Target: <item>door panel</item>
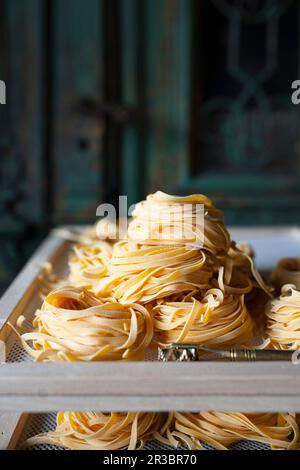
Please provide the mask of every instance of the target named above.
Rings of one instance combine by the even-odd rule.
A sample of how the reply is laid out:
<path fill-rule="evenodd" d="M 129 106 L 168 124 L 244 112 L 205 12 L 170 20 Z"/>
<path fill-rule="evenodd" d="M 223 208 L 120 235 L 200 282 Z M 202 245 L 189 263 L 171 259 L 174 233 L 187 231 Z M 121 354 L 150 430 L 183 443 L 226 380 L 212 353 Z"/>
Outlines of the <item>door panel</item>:
<path fill-rule="evenodd" d="M 51 18 L 52 86 L 52 122 L 53 130 L 51 142 L 52 204 L 52 214 L 54 223 L 80 222 L 93 220 L 104 182 L 101 156 L 103 148 L 104 121 L 96 114 L 86 112 L 85 107 L 86 102 L 95 107 L 103 100 L 104 61 L 103 54 L 103 2 L 99 0 L 89 0 L 88 7 L 80 0 L 55 0 L 52 4 Z"/>
<path fill-rule="evenodd" d="M 300 213 L 297 209 L 300 201 L 299 108 L 291 103 L 291 83 L 298 77 L 299 59 L 297 52 L 299 40 L 299 2 L 277 2 L 272 0 L 263 2 L 233 2 L 225 0 L 188 1 L 172 0 L 144 0 L 143 4 L 141 37 L 144 49 L 143 58 L 144 102 L 138 104 L 147 119 L 143 150 L 140 154 L 142 160 L 132 168 L 124 165 L 129 176 L 127 187 L 137 186 L 141 198 L 150 191 L 161 189 L 175 193 L 203 192 L 211 196 L 225 210 L 228 222 L 247 224 L 300 223 Z M 134 139 L 130 144 L 132 149 L 136 143 Z"/>
<path fill-rule="evenodd" d="M 117 202 L 118 194 L 126 194 L 130 205 L 157 188 L 172 193 L 205 192 L 225 210 L 227 222 L 238 224 L 300 223 L 300 202 L 299 107 L 291 104 L 291 82 L 298 78 L 299 69 L 300 3 L 295 1 L 234 2 L 230 0 L 55 0 L 1 0 L 0 5 L 0 79 L 7 83 L 7 105 L 0 105 L 0 236 L 2 247 L 0 255 L 0 283 L 6 284 L 49 227 L 58 223 L 94 222 L 97 205 L 103 202 Z"/>

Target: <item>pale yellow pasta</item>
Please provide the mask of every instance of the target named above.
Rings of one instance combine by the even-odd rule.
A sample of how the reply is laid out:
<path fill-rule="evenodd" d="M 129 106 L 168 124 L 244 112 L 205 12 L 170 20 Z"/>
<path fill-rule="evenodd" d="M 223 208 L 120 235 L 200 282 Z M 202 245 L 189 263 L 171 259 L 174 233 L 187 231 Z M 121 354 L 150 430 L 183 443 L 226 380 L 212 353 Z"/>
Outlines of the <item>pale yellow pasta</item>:
<path fill-rule="evenodd" d="M 53 292 L 47 296 L 40 310 L 36 312 L 33 322 L 34 330 L 23 333 L 20 338 L 26 351 L 38 361 L 89 361 L 112 360 L 140 360 L 144 358 L 144 354 L 152 339 L 153 333 L 153 321 L 147 309 L 141 305 L 135 304 L 122 305 L 116 301 L 104 303 L 85 290 L 70 287 L 66 287 Z M 22 328 L 23 318 L 19 317 L 18 326 Z"/>
<path fill-rule="evenodd" d="M 210 289 L 200 301 L 194 298 L 188 301 L 175 302 L 163 301 L 153 308 L 154 329 L 156 341 L 161 345 L 169 345 L 173 343 L 202 344 L 214 346 L 229 345 L 246 343 L 253 339 L 253 322 L 244 304 L 243 296 L 233 295 L 226 295 L 219 289 Z"/>
<path fill-rule="evenodd" d="M 118 240 L 126 238 L 128 222 L 127 218 L 111 219 L 107 217 L 101 219 L 96 223 L 94 227 L 95 237 L 101 240 L 105 240 L 108 242 L 115 242 Z"/>
<path fill-rule="evenodd" d="M 277 290 L 280 292 L 281 287 L 286 284 L 293 284 L 298 289 L 300 289 L 300 258 L 282 258 L 278 263 L 276 267 L 273 271 L 271 275 L 271 279 Z"/>
<path fill-rule="evenodd" d="M 269 295 L 270 291 L 256 269 L 252 259 L 253 254 L 249 249 L 249 245 L 242 244 L 238 245 L 231 241 L 230 236 L 225 226 L 222 212 L 214 207 L 211 200 L 202 195 L 193 195 L 184 197 L 172 196 L 159 191 L 146 197 L 146 200 L 137 204 L 133 213 L 133 218 L 129 225 L 128 236 L 133 240 L 146 244 L 156 244 L 163 247 L 171 243 L 175 243 L 181 246 L 193 245 L 204 250 L 206 258 L 211 260 L 220 277 L 225 276 L 221 286 L 229 293 L 247 294 L 256 286 Z M 218 283 L 212 282 L 210 287 L 217 287 Z M 201 220 L 202 208 L 204 206 L 204 218 Z"/>
<path fill-rule="evenodd" d="M 292 285 L 287 284 L 282 287 L 281 295 L 277 298 L 272 299 L 268 304 L 266 309 L 267 321 L 266 335 L 267 339 L 265 346 L 269 345 L 276 349 L 287 349 L 292 350 L 300 348 L 300 292 Z"/>
<path fill-rule="evenodd" d="M 50 262 L 46 262 L 41 265 L 41 272 L 38 278 L 40 284 L 39 289 L 40 287 L 40 296 L 43 300 L 51 291 L 63 287 L 69 284 L 68 276 L 60 275 L 53 273 L 53 267 Z"/>
<path fill-rule="evenodd" d="M 207 444 L 216 449 L 221 450 L 226 450 L 229 446 L 242 440 L 254 441 L 269 445 L 273 449 L 294 449 L 299 448 L 299 431 L 295 415 L 288 413 L 252 413 L 224 412 L 211 412 L 189 413 L 174 412 L 169 414 L 169 418 L 161 430 L 161 433 L 156 432 L 154 437 L 163 443 L 171 445 L 177 448 L 185 444 L 191 450 L 199 449 L 203 449 L 203 443 Z"/>
<path fill-rule="evenodd" d="M 75 412 L 59 412 L 57 416 L 57 423 L 56 430 L 43 434 L 38 435 L 27 440 L 25 444 L 27 447 L 43 444 L 48 444 L 57 445 L 68 449 L 81 450 L 112 450 L 125 449 L 132 450 L 144 447 L 145 442 L 152 438 L 154 433 L 160 430 L 165 420 L 165 416 L 160 413 L 135 412 L 127 413 Z"/>
<path fill-rule="evenodd" d="M 211 200 L 205 196 L 201 195 L 192 195 L 184 197 L 169 195 L 160 191 L 158 191 L 153 194 L 148 195 L 146 200 L 137 204 L 132 214 L 133 218 L 128 227 L 128 237 L 134 240 L 158 243 L 169 241 L 180 243 L 195 243 L 199 244 L 214 254 L 222 254 L 227 253 L 231 243 L 229 234 L 225 226 L 222 212 L 214 207 Z"/>
<path fill-rule="evenodd" d="M 270 297 L 270 290 L 256 269 L 251 248 L 245 244 L 237 244 L 232 241 L 225 225 L 222 212 L 214 207 L 210 199 L 202 195 L 172 196 L 158 191 L 136 205 L 126 238 L 113 244 L 98 239 L 116 239 L 120 234 L 109 220 L 104 219 L 82 235 L 60 229 L 59 235 L 80 242 L 73 247 L 69 262 L 70 273 L 67 278 L 55 278 L 49 270 L 46 288 L 59 287 L 47 295 L 41 308 L 36 311 L 32 326 L 28 328 L 22 316 L 16 324 L 25 331 L 21 335 L 14 328 L 27 352 L 37 361 L 144 360 L 146 348 L 155 343 L 165 346 L 175 343 L 204 344 L 217 347 L 252 344 L 257 331 L 244 299 L 255 299 L 258 293 Z M 105 450 L 142 448 L 147 440 L 155 437 L 163 443 L 175 447 L 185 445 L 191 449 L 203 449 L 203 442 L 217 449 L 223 449 L 243 439 L 262 442 L 276 449 L 295 448 L 298 437 L 298 428 L 294 415 L 286 413 L 234 413 L 224 412 L 178 413 L 141 413 L 59 412 L 56 430 L 27 440 L 27 445 L 49 443 L 72 449 L 90 449 Z M 275 348 L 292 349 L 300 346 L 300 292 L 289 287 L 284 289 L 280 299 L 273 299 L 268 310 L 268 338 L 262 347 L 268 344 Z"/>
<path fill-rule="evenodd" d="M 237 244 L 233 242 L 224 261 L 224 282 L 228 284 L 226 290 L 231 293 L 248 293 L 256 289 L 257 289 L 263 292 L 269 297 L 271 296 L 271 289 L 265 282 L 255 266 L 254 260 L 254 256 L 249 245 L 244 244 Z"/>
<path fill-rule="evenodd" d="M 81 244 L 74 245 L 69 260 L 69 267 L 70 271 L 69 278 L 70 283 L 75 286 L 85 286 L 91 288 L 96 286 L 99 282 L 99 280 L 107 274 L 110 261 L 112 254 L 112 246 L 104 241 L 87 245 Z"/>
<path fill-rule="evenodd" d="M 102 218 L 92 226 L 89 226 L 85 228 L 76 229 L 64 228 L 59 228 L 53 229 L 52 233 L 59 237 L 64 239 L 75 243 L 88 245 L 96 243 L 100 241 L 105 241 L 108 243 L 112 243 L 119 239 L 124 233 L 125 235 L 128 223 L 127 219 L 110 219 L 105 217 Z"/>
<path fill-rule="evenodd" d="M 144 246 L 129 242 L 121 242 L 114 247 L 113 254 L 109 268 L 108 276 L 100 281 L 94 292 L 100 295 L 113 295 L 119 302 L 134 302 L 145 303 L 174 294 L 191 292 L 197 289 L 207 289 L 212 275 L 212 264 L 203 251 L 192 247 L 182 246 Z"/>

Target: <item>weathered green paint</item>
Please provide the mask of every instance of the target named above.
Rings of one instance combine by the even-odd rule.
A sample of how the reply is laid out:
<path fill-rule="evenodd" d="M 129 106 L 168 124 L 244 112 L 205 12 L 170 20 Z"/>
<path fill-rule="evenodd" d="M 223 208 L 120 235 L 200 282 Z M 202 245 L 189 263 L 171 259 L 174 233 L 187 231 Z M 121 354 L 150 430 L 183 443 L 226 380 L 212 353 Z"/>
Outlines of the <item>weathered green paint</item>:
<path fill-rule="evenodd" d="M 190 111 L 191 71 L 191 31 L 190 27 L 192 2 L 188 0 L 145 0 L 146 35 L 145 39 L 146 81 L 145 85 L 147 99 L 146 103 L 151 125 L 147 136 L 146 165 L 147 180 L 145 182 L 144 193 L 158 189 L 165 189 L 174 193 L 178 188 L 178 183 L 184 171 L 183 161 L 188 157 L 188 140 Z"/>
<path fill-rule="evenodd" d="M 276 198 L 278 195 L 282 200 L 282 193 L 288 197 L 289 193 L 295 195 L 300 194 L 300 188 L 298 179 L 292 176 L 285 175 L 279 176 L 272 176 L 268 177 L 264 175 L 257 174 L 239 175 L 227 175 L 216 172 L 212 175 L 207 174 L 202 176 L 191 176 L 181 180 L 180 182 L 180 186 L 184 191 L 193 188 L 202 188 L 202 192 L 208 192 L 221 193 L 225 195 L 232 194 L 232 195 L 241 196 L 245 195 L 249 197 L 262 196 L 267 193 L 272 197 Z"/>
<path fill-rule="evenodd" d="M 9 37 L 9 55 L 10 69 L 8 86 L 10 90 L 9 99 L 6 105 L 9 109 L 11 130 L 13 143 L 12 147 L 13 159 L 18 167 L 22 181 L 18 189 L 24 192 L 19 210 L 21 220 L 25 218 L 26 222 L 44 226 L 45 212 L 46 177 L 43 154 L 45 141 L 45 118 L 43 114 L 45 101 L 45 84 L 44 67 L 46 58 L 44 45 L 45 11 L 45 2 L 38 0 L 14 0 L 6 2 Z M 22 213 L 27 215 L 22 218 Z"/>
<path fill-rule="evenodd" d="M 144 33 L 143 29 L 144 3 L 137 0 L 121 0 L 121 38 L 122 52 L 121 56 L 122 64 L 122 72 L 121 89 L 123 104 L 129 107 L 139 109 L 143 106 L 143 96 L 141 96 L 141 81 L 144 76 Z M 143 170 L 144 158 L 143 135 L 144 137 L 143 122 L 133 122 L 124 128 L 122 140 L 122 164 L 121 193 L 128 196 L 128 205 L 133 204 L 141 198 L 143 192 L 144 180 Z"/>
<path fill-rule="evenodd" d="M 95 216 L 96 208 L 100 201 L 101 187 L 106 183 L 103 177 L 101 157 L 103 142 L 104 125 L 102 121 L 94 116 L 84 115 L 77 110 L 83 100 L 88 99 L 97 105 L 103 98 L 103 0 L 89 0 L 88 4 L 79 0 L 54 0 L 52 15 L 52 65 L 53 91 L 52 96 L 53 118 L 53 133 L 51 159 L 53 176 L 52 185 L 53 221 L 57 223 L 76 221 L 91 221 Z"/>
<path fill-rule="evenodd" d="M 44 118 L 43 114 L 44 78 L 43 60 L 44 54 L 44 32 L 45 20 L 44 1 L 36 0 L 6 0 L 1 2 L 0 77 L 5 80 L 7 87 L 7 103 L 0 107 L 0 166 L 1 170 L 0 179 L 0 242 L 1 246 L 0 263 L 0 289 L 4 287 L 20 268 L 34 245 L 42 235 L 45 224 L 45 176 L 43 160 L 44 142 Z M 36 227 L 29 239 L 28 235 L 32 226 Z"/>

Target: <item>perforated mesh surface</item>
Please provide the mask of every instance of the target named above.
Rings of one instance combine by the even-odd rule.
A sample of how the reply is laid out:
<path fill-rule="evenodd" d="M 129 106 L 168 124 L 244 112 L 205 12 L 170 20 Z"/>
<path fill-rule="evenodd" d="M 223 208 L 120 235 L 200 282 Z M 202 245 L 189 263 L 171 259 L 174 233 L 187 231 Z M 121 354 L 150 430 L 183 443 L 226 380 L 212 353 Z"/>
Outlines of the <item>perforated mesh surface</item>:
<path fill-rule="evenodd" d="M 24 441 L 29 438 L 41 433 L 43 433 L 55 429 L 56 423 L 56 413 L 50 413 L 48 414 L 33 414 L 28 419 L 21 438 L 18 444 L 18 449 L 22 449 Z M 269 450 L 268 446 L 257 442 L 243 441 L 233 445 L 231 450 Z M 151 441 L 146 444 L 145 450 L 168 450 L 177 451 L 172 447 L 166 446 L 157 441 Z M 54 445 L 44 444 L 30 448 L 30 450 L 63 450 L 62 448 Z M 203 445 L 208 450 L 212 449 L 209 445 Z"/>
<path fill-rule="evenodd" d="M 28 362 L 32 361 L 32 359 L 24 350 L 21 344 L 17 341 L 13 341 L 11 345 L 12 346 L 7 349 L 7 353 L 6 362 L 11 363 L 15 363 Z"/>

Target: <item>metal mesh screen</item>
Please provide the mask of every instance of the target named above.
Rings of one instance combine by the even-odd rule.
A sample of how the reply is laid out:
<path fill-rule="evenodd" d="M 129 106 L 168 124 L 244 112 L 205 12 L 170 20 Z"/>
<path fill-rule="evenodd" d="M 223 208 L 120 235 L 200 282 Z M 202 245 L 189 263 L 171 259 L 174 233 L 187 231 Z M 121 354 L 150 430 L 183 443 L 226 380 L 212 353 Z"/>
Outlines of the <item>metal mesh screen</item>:
<path fill-rule="evenodd" d="M 38 434 L 48 432 L 46 431 L 54 430 L 56 425 L 56 413 L 51 413 L 47 414 L 33 414 L 29 416 L 21 438 L 16 448 L 21 449 L 24 442 L 27 439 Z M 268 446 L 257 442 L 247 441 L 241 441 L 241 442 L 233 445 L 232 450 L 269 450 Z M 145 450 L 170 450 L 177 451 L 172 447 L 164 445 L 155 440 L 147 443 L 145 446 Z M 63 450 L 59 446 L 45 444 L 29 448 L 32 450 Z M 207 450 L 213 449 L 210 446 L 204 445 Z"/>

